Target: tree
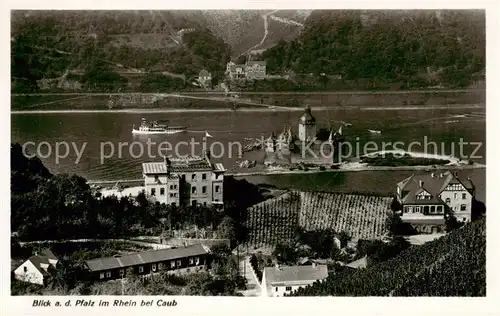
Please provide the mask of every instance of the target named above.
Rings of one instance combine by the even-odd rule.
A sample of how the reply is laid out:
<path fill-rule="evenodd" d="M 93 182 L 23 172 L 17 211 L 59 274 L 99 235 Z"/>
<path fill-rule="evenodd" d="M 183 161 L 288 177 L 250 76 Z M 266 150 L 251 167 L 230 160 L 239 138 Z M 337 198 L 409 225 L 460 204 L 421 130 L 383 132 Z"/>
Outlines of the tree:
<path fill-rule="evenodd" d="M 279 263 L 287 265 L 294 265 L 296 264 L 299 257 L 298 251 L 296 249 L 293 245 L 289 244 L 278 243 L 275 247 L 272 254 L 273 256 Z"/>
<path fill-rule="evenodd" d="M 459 222 L 453 214 L 448 214 L 445 219 L 446 231 L 449 232 L 450 232 L 463 226 L 464 224 L 463 222 Z"/>
<path fill-rule="evenodd" d="M 386 227 L 389 232 L 390 235 L 393 236 L 406 235 L 410 235 L 415 234 L 415 229 L 408 223 L 403 222 L 399 215 L 391 212 L 388 216 L 386 220 Z"/>
<path fill-rule="evenodd" d="M 339 233 L 339 237 L 338 237 L 340 241 L 341 247 L 342 248 L 343 248 L 347 247 L 348 243 L 352 238 L 346 231 L 343 231 Z"/>
<path fill-rule="evenodd" d="M 225 239 L 229 239 L 231 242 L 232 245 L 236 240 L 236 234 L 237 234 L 235 225 L 235 221 L 230 217 L 229 216 L 225 216 L 220 223 L 217 228 L 217 236 L 220 238 Z"/>

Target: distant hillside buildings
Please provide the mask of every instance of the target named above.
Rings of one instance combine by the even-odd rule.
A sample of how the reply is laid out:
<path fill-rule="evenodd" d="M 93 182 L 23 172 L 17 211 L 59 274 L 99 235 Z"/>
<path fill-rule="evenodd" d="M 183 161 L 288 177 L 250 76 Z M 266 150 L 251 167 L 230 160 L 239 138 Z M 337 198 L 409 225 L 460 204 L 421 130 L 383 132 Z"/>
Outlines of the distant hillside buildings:
<path fill-rule="evenodd" d="M 223 182 L 225 170 L 221 163 L 212 163 L 210 159 L 210 152 L 206 151 L 203 158 L 197 157 L 171 159 L 165 158 L 163 162 L 155 162 L 143 163 L 143 172 L 145 193 L 148 198 L 158 202 L 173 205 L 189 205 L 196 206 L 198 205 L 223 207 Z"/>
<path fill-rule="evenodd" d="M 397 199 L 401 206 L 401 218 L 403 222 L 410 223 L 418 232 L 433 233 L 437 233 L 445 230 L 445 215 L 450 212 L 456 217 L 458 221 L 467 222 L 471 220 L 472 202 L 475 195 L 475 189 L 474 185 L 470 179 L 461 180 L 454 174 L 448 171 L 444 173 L 435 173 L 419 175 L 413 175 L 405 179 L 397 184 Z"/>
<path fill-rule="evenodd" d="M 231 61 L 227 63 L 226 72 L 226 76 L 231 80 L 245 79 L 250 80 L 257 80 L 266 78 L 266 61 L 248 61 L 244 64 L 236 64 Z"/>

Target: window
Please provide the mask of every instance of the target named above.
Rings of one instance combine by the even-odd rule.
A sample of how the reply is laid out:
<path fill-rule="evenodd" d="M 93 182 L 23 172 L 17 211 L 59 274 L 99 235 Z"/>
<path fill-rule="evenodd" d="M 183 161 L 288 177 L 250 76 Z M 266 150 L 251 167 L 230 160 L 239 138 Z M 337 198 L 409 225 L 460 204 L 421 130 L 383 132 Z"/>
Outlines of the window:
<path fill-rule="evenodd" d="M 207 188 L 208 187 L 204 186 L 202 188 L 202 193 L 205 194 L 207 193 Z"/>
<path fill-rule="evenodd" d="M 217 192 L 219 192 L 219 187 L 217 184 L 215 187 L 215 192 L 219 193 Z"/>
<path fill-rule="evenodd" d="M 460 209 L 460 211 L 466 211 L 467 209 L 467 205 L 465 204 L 461 204 Z"/>
<path fill-rule="evenodd" d="M 103 273 L 105 272 L 101 272 L 100 275 L 100 279 L 103 279 L 105 274 Z"/>
<path fill-rule="evenodd" d="M 451 199 L 450 198 L 446 198 L 445 202 L 448 204 L 452 203 L 451 202 Z"/>
<path fill-rule="evenodd" d="M 175 268 L 175 261 L 172 260 L 171 263 L 171 268 Z"/>
<path fill-rule="evenodd" d="M 415 213 L 420 213 L 420 206 L 416 206 L 415 209 Z"/>
<path fill-rule="evenodd" d="M 462 198 L 464 201 L 467 197 L 466 193 L 462 193 Z"/>
<path fill-rule="evenodd" d="M 458 198 L 458 194 L 456 193 L 454 193 L 454 199 L 456 200 Z"/>
<path fill-rule="evenodd" d="M 176 262 L 177 266 L 181 266 L 182 262 L 181 264 L 181 260 L 177 260 L 177 264 Z"/>
<path fill-rule="evenodd" d="M 195 264 L 198 265 L 200 264 L 200 258 L 199 257 L 195 257 Z"/>
<path fill-rule="evenodd" d="M 192 180 L 192 181 L 196 181 L 196 174 L 192 174 L 192 178 L 191 176 Z"/>
<path fill-rule="evenodd" d="M 138 271 L 140 272 L 138 273 L 143 273 L 144 271 L 144 267 L 143 266 L 139 266 Z"/>
<path fill-rule="evenodd" d="M 170 189 L 173 190 L 174 186 L 172 185 L 170 185 Z"/>
<path fill-rule="evenodd" d="M 106 273 L 106 277 L 109 278 L 111 277 L 111 271 L 107 271 Z"/>
<path fill-rule="evenodd" d="M 207 202 L 206 201 L 202 203 L 204 204 L 202 205 L 207 206 Z"/>
<path fill-rule="evenodd" d="M 191 192 L 192 190 L 192 194 L 196 194 L 197 192 L 197 188 L 194 186 L 193 185 Z"/>
<path fill-rule="evenodd" d="M 215 174 L 215 179 L 218 180 L 219 178 L 219 174 Z"/>
<path fill-rule="evenodd" d="M 292 287 L 291 286 L 287 286 L 285 290 L 287 291 L 291 291 L 292 289 Z"/>
<path fill-rule="evenodd" d="M 160 188 L 160 195 L 164 195 L 165 193 L 165 188 Z"/>
<path fill-rule="evenodd" d="M 174 195 L 173 193 L 170 193 L 170 196 L 171 198 L 175 196 Z"/>
<path fill-rule="evenodd" d="M 275 291 L 278 292 L 278 287 L 277 288 L 276 286 Z"/>
<path fill-rule="evenodd" d="M 174 207 L 176 207 L 176 203 L 174 202 L 173 202 L 170 204 Z"/>
<path fill-rule="evenodd" d="M 436 212 L 437 211 L 438 213 L 442 213 L 443 211 L 443 206 L 437 206 Z"/>
<path fill-rule="evenodd" d="M 202 180 L 206 180 L 207 178 L 207 176 L 204 172 L 202 175 Z"/>
<path fill-rule="evenodd" d="M 158 270 L 162 270 L 163 266 L 164 265 L 160 262 L 159 264 L 158 262 Z"/>
<path fill-rule="evenodd" d="M 157 267 L 156 263 L 153 263 L 151 266 L 152 271 L 155 272 Z"/>
<path fill-rule="evenodd" d="M 435 213 L 436 209 L 436 206 L 431 206 L 430 209 L 430 213 Z"/>
<path fill-rule="evenodd" d="M 186 272 L 190 272 L 190 269 L 188 268 L 187 267 Z"/>
<path fill-rule="evenodd" d="M 24 272 L 26 273 L 28 269 L 26 268 L 28 267 L 23 267 Z"/>
<path fill-rule="evenodd" d="M 155 182 L 159 182 L 159 176 L 157 175 L 155 175 Z"/>
<path fill-rule="evenodd" d="M 125 273 L 125 270 L 124 269 L 120 269 L 119 272 L 120 277 L 124 277 Z"/>
<path fill-rule="evenodd" d="M 194 263 L 194 259 L 195 258 L 191 257 L 189 259 L 189 264 L 193 264 Z"/>
<path fill-rule="evenodd" d="M 151 190 L 151 195 L 154 196 L 155 196 L 156 190 L 157 189 L 153 188 Z"/>

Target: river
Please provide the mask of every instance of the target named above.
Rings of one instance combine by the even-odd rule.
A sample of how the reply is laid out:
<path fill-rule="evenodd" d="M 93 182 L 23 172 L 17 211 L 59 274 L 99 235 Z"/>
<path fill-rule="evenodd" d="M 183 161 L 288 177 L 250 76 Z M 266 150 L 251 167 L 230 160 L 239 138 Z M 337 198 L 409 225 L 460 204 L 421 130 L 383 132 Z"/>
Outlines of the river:
<path fill-rule="evenodd" d="M 144 111 L 140 112 L 50 113 L 12 113 L 12 142 L 34 142 L 27 148 L 32 152 L 40 142 L 47 142 L 52 147 L 52 154 L 42 160 L 51 171 L 57 173 L 65 172 L 78 174 L 90 180 L 141 179 L 141 163 L 147 161 L 161 161 L 158 151 L 158 144 L 167 141 L 173 147 L 180 142 L 193 140 L 200 142 L 192 151 L 188 146 L 179 147 L 179 154 L 195 153 L 201 155 L 203 138 L 206 130 L 212 137 L 207 138 L 207 146 L 212 148 L 212 156 L 220 156 L 221 143 L 226 149 L 223 156 L 218 159 L 231 171 L 252 171 L 248 169 L 239 170 L 235 165 L 243 159 L 263 159 L 263 151 L 244 153 L 243 157 L 238 157 L 239 149 L 233 142 L 245 143 L 245 138 L 257 138 L 280 132 L 286 124 L 291 126 L 293 132 L 297 134 L 300 111 L 276 111 L 263 108 L 255 111 L 207 111 L 164 113 Z M 413 141 L 411 151 L 424 152 L 426 143 L 437 142 L 437 149 L 430 145 L 426 147 L 433 153 L 460 156 L 460 140 L 470 144 L 462 146 L 465 156 L 474 153 L 476 162 L 486 164 L 486 136 L 485 107 L 455 108 L 448 107 L 416 106 L 409 108 L 396 108 L 379 111 L 373 107 L 345 108 L 331 108 L 313 111 L 318 127 L 339 127 L 342 120 L 353 124 L 342 129 L 353 148 L 362 148 L 372 140 L 379 151 L 384 143 L 404 142 L 399 148 L 407 149 Z M 379 172 L 347 172 L 343 180 L 334 184 L 344 188 L 351 187 L 356 191 L 369 191 L 384 182 L 395 183 L 408 173 L 403 171 Z M 187 133 L 165 136 L 139 137 L 131 135 L 131 126 L 139 124 L 142 117 L 152 120 L 169 120 L 172 125 L 184 125 L 188 127 Z M 57 142 L 67 142 L 71 146 L 68 156 L 57 161 L 55 155 L 55 147 Z M 485 182 L 484 170 L 471 171 L 484 188 Z M 84 143 L 81 159 L 77 161 L 78 156 L 72 145 L 81 150 Z M 156 144 L 150 145 L 151 155 L 147 153 L 147 140 Z M 41 149 L 42 154 L 48 154 L 46 143 Z M 380 135 L 371 134 L 368 129 L 381 131 Z M 251 179 L 266 182 L 262 177 L 250 177 Z M 140 155 L 140 144 L 144 145 L 144 153 Z M 381 179 L 365 181 L 364 178 Z M 482 143 L 481 147 L 470 143 Z M 109 158 L 103 158 L 103 154 L 108 154 Z M 232 142 L 232 150 L 227 149 Z M 115 150 L 111 156 L 111 146 Z M 217 147 L 214 142 L 220 142 Z M 63 155 L 64 148 L 60 147 Z"/>

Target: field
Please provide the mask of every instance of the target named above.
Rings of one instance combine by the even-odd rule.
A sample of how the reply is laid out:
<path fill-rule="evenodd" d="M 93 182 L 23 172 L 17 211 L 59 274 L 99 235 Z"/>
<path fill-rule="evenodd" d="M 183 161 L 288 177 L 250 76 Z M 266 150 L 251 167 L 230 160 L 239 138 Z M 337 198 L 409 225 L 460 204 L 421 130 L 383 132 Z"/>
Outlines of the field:
<path fill-rule="evenodd" d="M 471 223 L 445 236 L 420 246 L 413 246 L 406 250 L 396 257 L 384 262 L 376 263 L 363 270 L 359 270 L 351 274 L 339 273 L 328 277 L 325 281 L 298 291 L 295 295 L 300 296 L 486 296 L 486 231 L 485 218 L 476 222 Z"/>
<path fill-rule="evenodd" d="M 246 225 L 248 229 L 248 236 L 249 244 L 255 246 L 265 246 L 274 245 L 280 242 L 289 242 L 293 240 L 297 229 L 301 228 L 308 231 L 320 229 L 332 229 L 337 232 L 345 231 L 355 240 L 360 238 L 367 239 L 379 237 L 385 233 L 384 221 L 392 198 L 366 195 L 335 193 L 326 193 L 291 191 L 280 196 L 260 203 L 249 208 Z"/>

